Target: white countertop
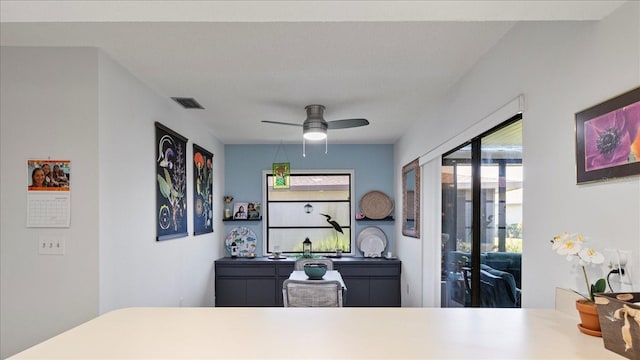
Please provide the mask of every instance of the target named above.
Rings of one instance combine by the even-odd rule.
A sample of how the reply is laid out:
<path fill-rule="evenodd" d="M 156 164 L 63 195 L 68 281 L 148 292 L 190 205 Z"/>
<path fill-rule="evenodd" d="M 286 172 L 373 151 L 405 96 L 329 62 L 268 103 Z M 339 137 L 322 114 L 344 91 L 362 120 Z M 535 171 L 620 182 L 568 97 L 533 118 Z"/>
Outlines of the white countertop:
<path fill-rule="evenodd" d="M 110 312 L 13 356 L 11 359 L 90 358 L 128 359 L 173 358 L 200 359 L 286 359 L 305 358 L 340 359 L 367 358 L 390 359 L 404 358 L 437 359 L 616 359 L 620 356 L 605 349 L 601 338 L 592 337 L 579 332 L 574 318 L 551 309 L 392 308 L 127 308 Z"/>

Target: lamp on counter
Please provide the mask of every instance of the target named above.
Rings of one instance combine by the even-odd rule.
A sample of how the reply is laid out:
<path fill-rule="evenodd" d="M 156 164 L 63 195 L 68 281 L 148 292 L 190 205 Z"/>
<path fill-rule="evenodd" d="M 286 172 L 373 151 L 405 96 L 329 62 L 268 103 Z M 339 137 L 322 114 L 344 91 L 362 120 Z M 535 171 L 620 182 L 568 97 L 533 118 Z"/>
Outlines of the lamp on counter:
<path fill-rule="evenodd" d="M 312 243 L 308 237 L 304 239 L 303 246 L 303 257 L 306 258 L 310 258 L 312 257 L 311 252 L 312 254 Z"/>

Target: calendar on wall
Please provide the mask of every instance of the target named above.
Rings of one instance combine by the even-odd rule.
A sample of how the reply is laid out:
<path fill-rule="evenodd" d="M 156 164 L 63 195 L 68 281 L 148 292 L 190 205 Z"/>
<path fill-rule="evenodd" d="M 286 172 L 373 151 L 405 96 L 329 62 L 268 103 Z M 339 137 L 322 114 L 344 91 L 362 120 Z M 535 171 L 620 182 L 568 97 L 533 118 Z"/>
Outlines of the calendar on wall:
<path fill-rule="evenodd" d="M 70 190 L 71 168 L 70 160 L 63 160 L 37 159 L 35 160 L 27 160 L 27 176 L 28 180 L 27 189 L 27 227 L 42 227 L 47 228 L 70 227 Z"/>

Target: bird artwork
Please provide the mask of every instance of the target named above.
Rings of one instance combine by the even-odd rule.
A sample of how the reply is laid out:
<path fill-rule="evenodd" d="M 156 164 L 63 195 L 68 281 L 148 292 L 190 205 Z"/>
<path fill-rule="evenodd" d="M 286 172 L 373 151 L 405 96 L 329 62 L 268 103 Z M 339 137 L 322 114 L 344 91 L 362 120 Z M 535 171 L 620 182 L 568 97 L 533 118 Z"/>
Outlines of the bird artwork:
<path fill-rule="evenodd" d="M 332 219 L 330 215 L 320 213 L 322 214 L 319 215 L 325 216 L 328 223 L 332 225 L 332 226 L 336 232 L 336 252 L 339 247 L 338 242 L 338 232 L 342 234 L 344 234 L 342 227 L 335 221 L 334 220 L 330 220 Z"/>

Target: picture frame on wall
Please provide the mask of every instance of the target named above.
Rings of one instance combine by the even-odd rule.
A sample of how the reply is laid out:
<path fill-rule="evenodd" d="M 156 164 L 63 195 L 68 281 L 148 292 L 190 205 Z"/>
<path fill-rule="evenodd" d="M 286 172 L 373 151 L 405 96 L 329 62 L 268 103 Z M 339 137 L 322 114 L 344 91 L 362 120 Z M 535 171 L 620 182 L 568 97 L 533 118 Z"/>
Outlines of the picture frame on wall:
<path fill-rule="evenodd" d="M 591 107 L 575 114 L 576 128 L 576 149 L 577 183 L 579 184 L 636 175 L 640 175 L 640 86 L 623 94 Z"/>
<path fill-rule="evenodd" d="M 256 201 L 252 201 L 254 202 L 249 202 L 247 206 L 247 219 L 253 220 L 260 219 L 261 217 L 260 202 Z"/>
<path fill-rule="evenodd" d="M 248 202 L 238 202 L 234 203 L 233 219 L 236 220 L 243 220 L 247 219 L 248 215 L 247 210 L 248 206 Z"/>
<path fill-rule="evenodd" d="M 272 185 L 273 189 L 290 189 L 290 171 L 291 173 L 290 163 L 272 163 L 272 172 L 274 179 Z"/>
<path fill-rule="evenodd" d="M 194 235 L 198 235 L 213 232 L 213 221 L 212 217 L 213 213 L 212 195 L 213 189 L 213 179 L 212 170 L 213 154 L 196 144 L 193 144 L 193 208 L 193 219 Z"/>
<path fill-rule="evenodd" d="M 188 236 L 187 225 L 188 212 L 187 203 L 186 146 L 188 139 L 156 121 L 155 128 L 156 141 L 155 145 L 156 153 L 156 201 L 157 241 L 165 240 Z"/>

